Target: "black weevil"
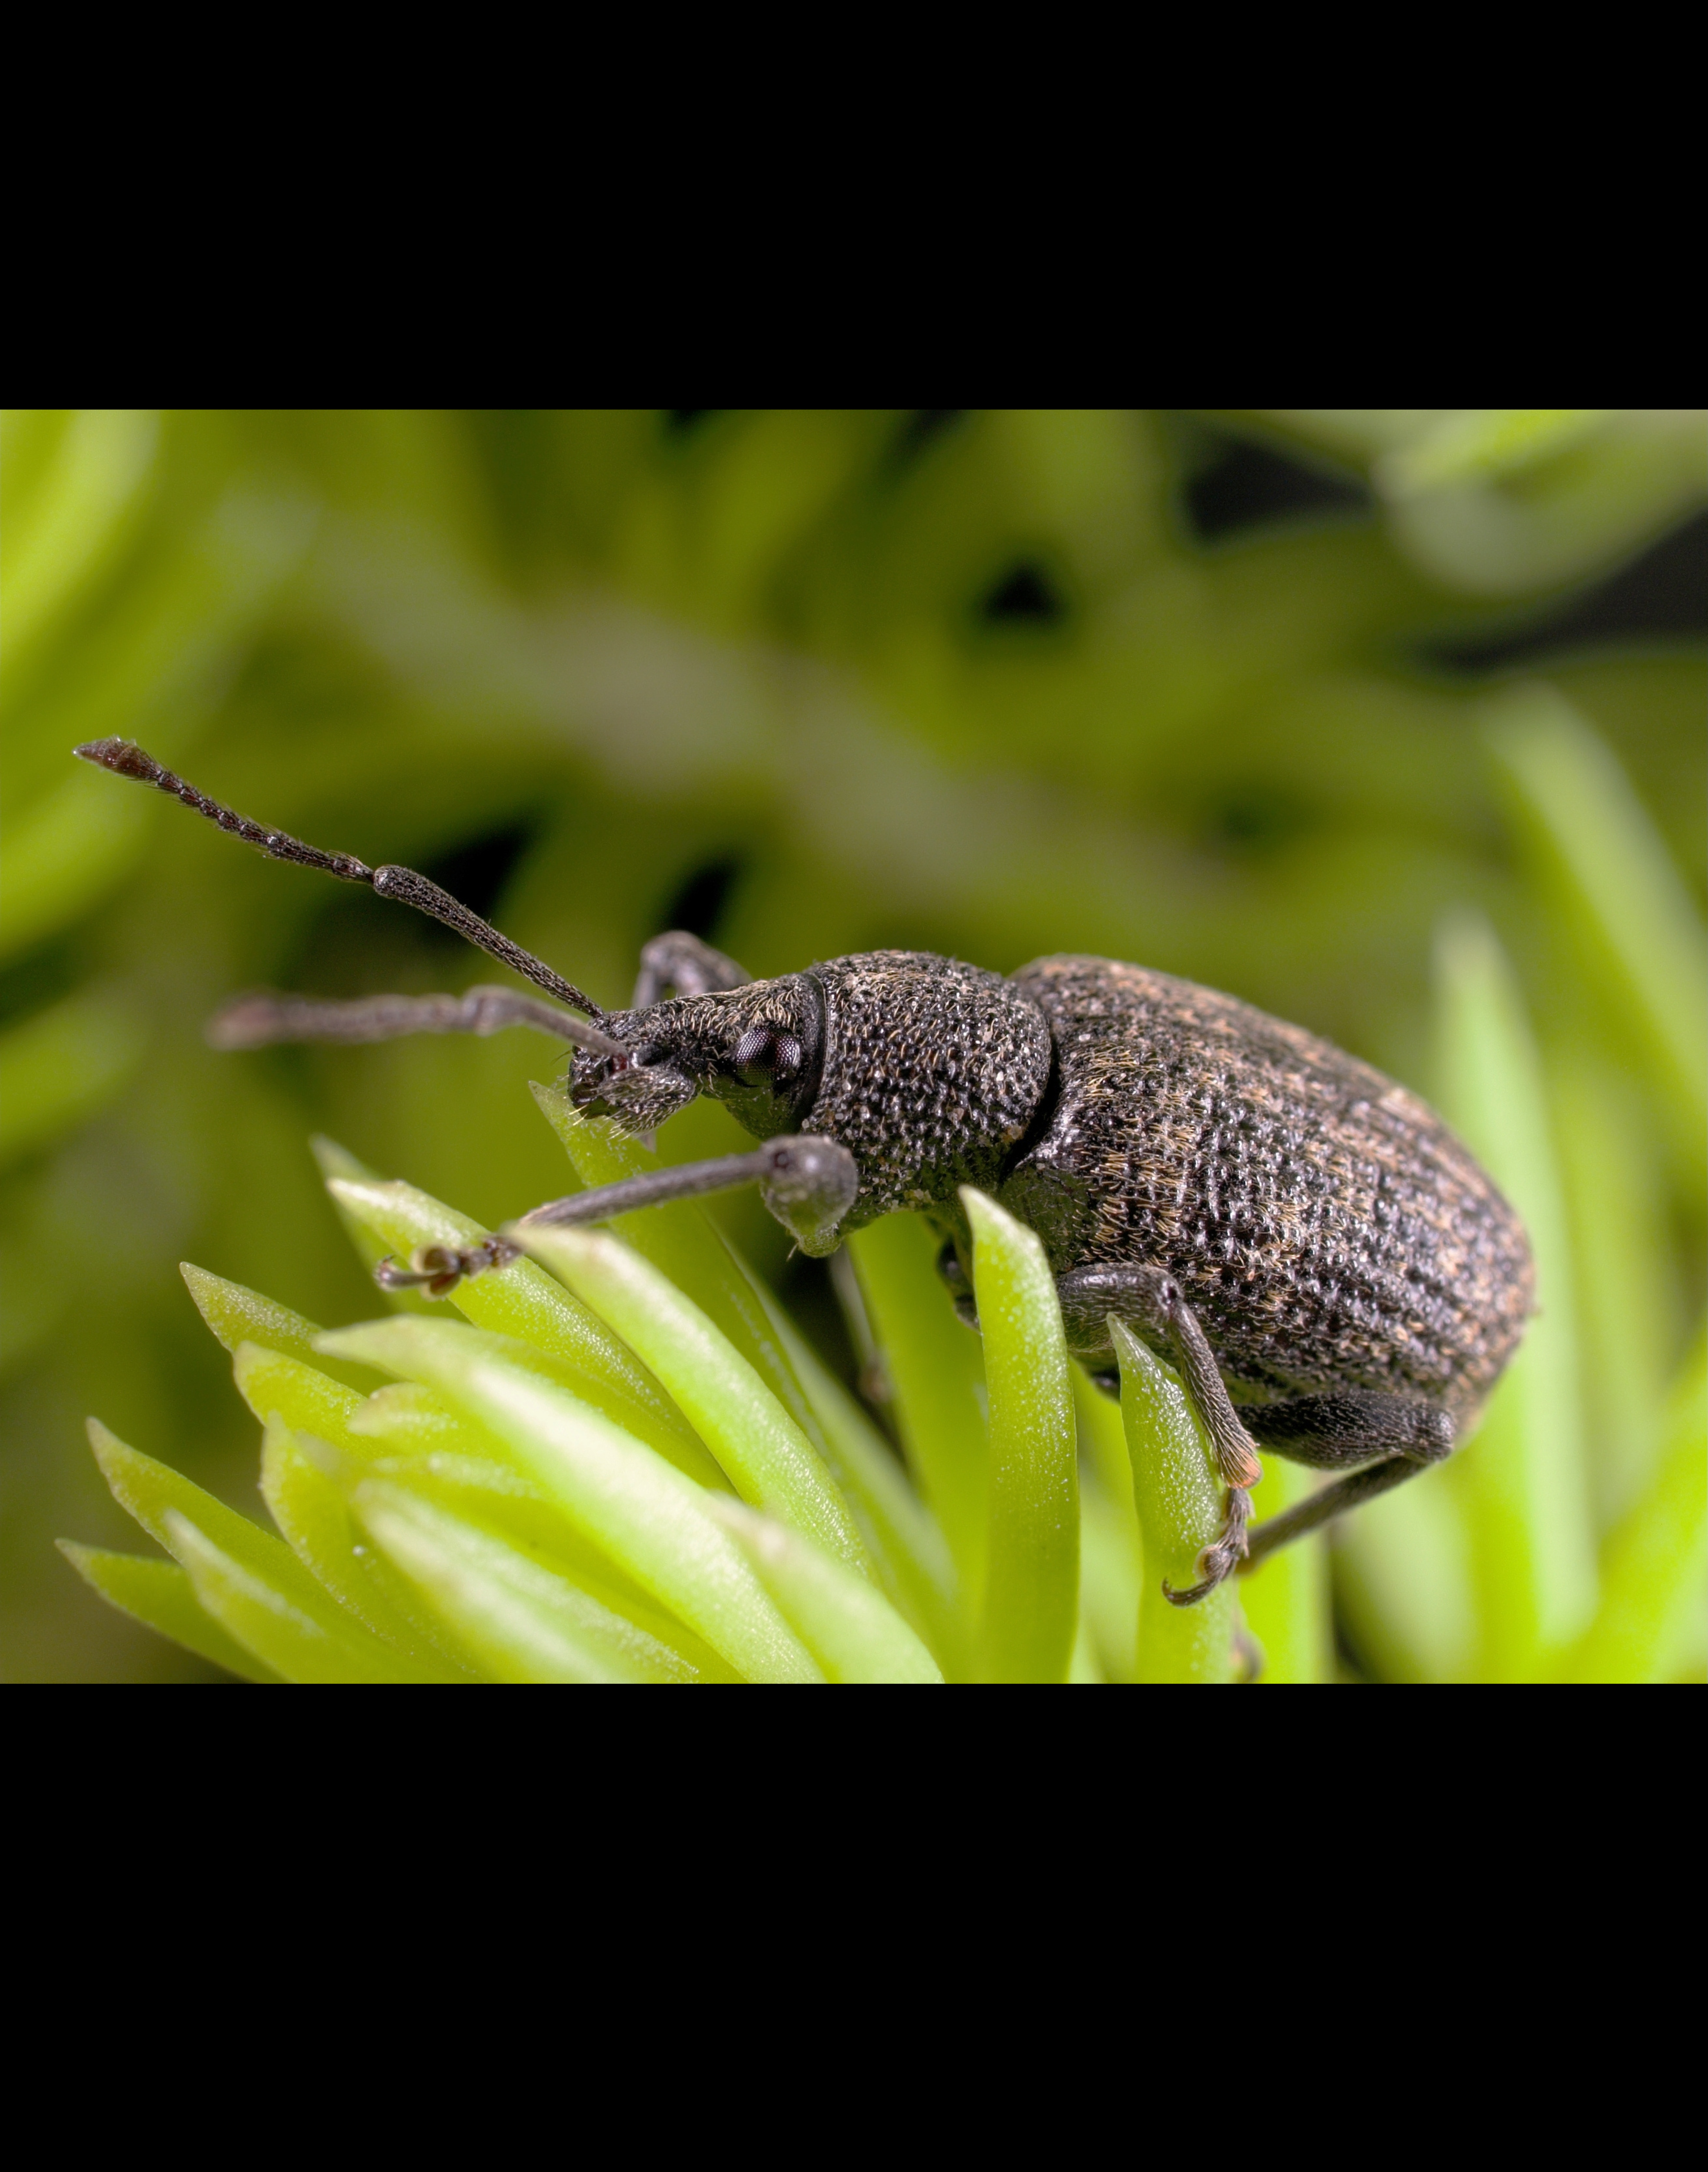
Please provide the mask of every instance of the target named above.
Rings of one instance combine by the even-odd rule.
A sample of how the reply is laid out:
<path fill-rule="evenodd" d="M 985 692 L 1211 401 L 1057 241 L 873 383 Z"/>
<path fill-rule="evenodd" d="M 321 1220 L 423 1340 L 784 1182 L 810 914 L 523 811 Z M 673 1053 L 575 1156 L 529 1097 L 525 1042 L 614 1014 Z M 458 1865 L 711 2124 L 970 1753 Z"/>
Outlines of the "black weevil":
<path fill-rule="evenodd" d="M 1056 1277 L 1070 1349 L 1107 1383 L 1113 1379 L 1109 1319 L 1118 1316 L 1173 1363 L 1214 1448 L 1228 1504 L 1222 1536 L 1200 1556 L 1199 1583 L 1169 1598 L 1190 1605 L 1233 1573 L 1452 1453 L 1516 1347 L 1533 1306 L 1533 1266 L 1522 1223 L 1465 1148 L 1419 1099 L 1328 1043 L 1220 993 L 1131 965 L 1081 956 L 1046 957 L 1007 977 L 934 954 L 892 950 L 842 958 L 763 983 L 690 934 L 665 933 L 645 946 L 632 1008 L 610 1013 L 417 873 L 322 852 L 222 808 L 130 743 L 113 738 L 78 748 L 82 757 L 164 791 L 271 856 L 358 882 L 437 917 L 554 999 L 490 987 L 452 995 L 331 1000 L 265 995 L 240 998 L 212 1022 L 209 1038 L 223 1048 L 532 1026 L 573 1044 L 572 1100 L 642 1135 L 706 1092 L 765 1143 L 756 1152 L 667 1169 L 539 1207 L 512 1227 L 597 1222 L 635 1207 L 752 1182 L 808 1255 L 828 1255 L 848 1232 L 894 1210 L 921 1212 L 944 1238 L 940 1265 L 963 1316 L 975 1325 L 960 1185 L 978 1185 L 1039 1234 Z M 1340 1476 L 1294 1509 L 1247 1532 L 1247 1491 L 1260 1475 L 1256 1445 Z M 466 1252 L 427 1248 L 405 1270 L 383 1262 L 379 1279 L 443 1294 L 464 1277 L 517 1258 L 522 1247 L 502 1234 Z"/>

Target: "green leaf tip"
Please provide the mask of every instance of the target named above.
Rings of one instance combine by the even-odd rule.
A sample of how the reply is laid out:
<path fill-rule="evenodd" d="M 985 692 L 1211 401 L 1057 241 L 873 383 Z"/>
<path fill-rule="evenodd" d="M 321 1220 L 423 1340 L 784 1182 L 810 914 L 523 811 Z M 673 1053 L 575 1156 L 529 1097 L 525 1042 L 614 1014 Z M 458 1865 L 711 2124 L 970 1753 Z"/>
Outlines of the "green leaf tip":
<path fill-rule="evenodd" d="M 1219 1535 L 1224 1510 L 1211 1449 L 1176 1377 L 1122 1321 L 1111 1319 L 1110 1335 L 1120 1367 L 1122 1415 L 1131 1460 L 1134 1503 L 1142 1540 L 1143 1567 L 1139 1595 L 1137 1675 L 1139 1681 L 1225 1683 L 1231 1679 L 1235 1595 L 1231 1580 L 1192 1607 L 1175 1608 L 1163 1594 L 1164 1580 L 1178 1589 L 1196 1582 L 1198 1553 Z"/>
<path fill-rule="evenodd" d="M 1059 1682 L 1067 1680 L 1078 1622 L 1079 1522 L 1077 1432 L 1060 1304 L 1039 1238 L 981 1192 L 964 1186 L 959 1194 L 972 1232 L 974 1280 L 982 1336 L 989 1404 L 989 1498 L 987 1549 L 978 1643 L 980 1672 L 991 1680 Z"/>
<path fill-rule="evenodd" d="M 837 1556 L 860 1568 L 869 1568 L 871 1559 L 854 1517 L 815 1446 L 746 1359 L 705 1312 L 649 1262 L 617 1237 L 598 1230 L 544 1230 L 529 1234 L 530 1249 L 648 1364 L 744 1497 L 808 1534 Z"/>
<path fill-rule="evenodd" d="M 244 1680 L 275 1684 L 283 1678 L 228 1634 L 200 1604 L 188 1574 L 177 1562 L 95 1549 L 61 1538 L 57 1547 L 86 1582 L 111 1606 L 180 1645 Z"/>
<path fill-rule="evenodd" d="M 574 1528 L 609 1555 L 619 1569 L 682 1621 L 750 1680 L 823 1680 L 822 1671 L 709 1508 L 707 1493 L 658 1453 L 580 1400 L 460 1325 L 399 1317 L 325 1337 L 330 1347 L 432 1387 L 505 1444 L 545 1487 Z"/>
<path fill-rule="evenodd" d="M 710 1513 L 733 1536 L 780 1608 L 832 1683 L 940 1684 L 943 1672 L 920 1637 L 872 1583 L 814 1540 L 727 1496 L 710 1500 Z"/>
<path fill-rule="evenodd" d="M 241 1343 L 253 1344 L 305 1363 L 319 1363 L 314 1340 L 322 1331 L 319 1324 L 254 1290 L 218 1276 L 188 1261 L 180 1262 L 180 1273 L 208 1330 L 228 1352 L 235 1352 Z M 333 1377 L 358 1390 L 373 1384 L 371 1374 L 352 1368 L 347 1379 L 342 1368 L 334 1368 Z"/>

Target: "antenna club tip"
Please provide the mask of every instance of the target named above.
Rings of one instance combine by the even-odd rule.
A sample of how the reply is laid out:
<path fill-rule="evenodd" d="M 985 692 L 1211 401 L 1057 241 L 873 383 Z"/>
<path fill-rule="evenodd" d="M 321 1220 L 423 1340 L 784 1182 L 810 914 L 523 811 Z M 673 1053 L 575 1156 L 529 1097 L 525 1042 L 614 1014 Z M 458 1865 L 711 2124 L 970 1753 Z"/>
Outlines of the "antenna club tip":
<path fill-rule="evenodd" d="M 73 750 L 77 757 L 115 772 L 149 782 L 158 773 L 158 765 L 142 749 L 133 742 L 115 736 L 81 744 Z"/>

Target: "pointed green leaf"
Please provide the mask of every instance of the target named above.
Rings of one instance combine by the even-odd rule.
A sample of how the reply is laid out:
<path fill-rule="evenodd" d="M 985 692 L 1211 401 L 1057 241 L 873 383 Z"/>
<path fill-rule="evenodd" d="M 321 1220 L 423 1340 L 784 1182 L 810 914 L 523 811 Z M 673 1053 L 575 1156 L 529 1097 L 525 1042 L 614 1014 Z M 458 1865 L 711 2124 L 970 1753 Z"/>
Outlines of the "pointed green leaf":
<path fill-rule="evenodd" d="M 712 1513 L 735 1539 L 771 1594 L 833 1683 L 940 1683 L 942 1673 L 916 1633 L 867 1578 L 803 1535 L 725 1496 L 712 1499 Z"/>
<path fill-rule="evenodd" d="M 960 1632 L 953 1607 L 954 1569 L 941 1532 L 911 1489 L 893 1452 L 865 1412 L 827 1369 L 768 1293 L 761 1291 L 775 1330 L 818 1417 L 831 1476 L 854 1510 L 886 1591 L 935 1651 L 959 1649 Z"/>
<path fill-rule="evenodd" d="M 491 1439 L 430 1390 L 416 1382 L 390 1382 L 369 1395 L 348 1420 L 350 1432 L 359 1438 L 383 1444 L 390 1453 L 422 1454 L 442 1451 L 455 1454 L 491 1454 Z M 510 1476 L 508 1465 L 500 1467 Z M 516 1484 L 532 1484 L 518 1479 Z"/>
<path fill-rule="evenodd" d="M 400 1319 L 338 1332 L 324 1339 L 332 1352 L 428 1383 L 507 1443 L 550 1490 L 571 1520 L 662 1605 L 681 1619 L 749 1680 L 822 1680 L 822 1674 L 727 1533 L 712 1519 L 705 1492 L 652 1449 L 562 1390 L 491 1350 L 475 1331 L 450 1324 Z"/>
<path fill-rule="evenodd" d="M 1040 1239 L 983 1194 L 966 1185 L 959 1191 L 972 1229 L 975 1277 L 989 1393 L 990 1504 L 987 1563 L 978 1642 L 980 1671 L 985 1679 L 1002 1681 L 1063 1681 L 1067 1676 L 1078 1621 L 1077 1433 L 1061 1317 L 1053 1279 Z"/>
<path fill-rule="evenodd" d="M 1145 1682 L 1225 1683 L 1229 1680 L 1235 1599 L 1231 1579 L 1193 1607 L 1176 1608 L 1163 1595 L 1163 1581 L 1180 1590 L 1199 1580 L 1198 1556 L 1221 1532 L 1224 1507 L 1211 1444 L 1199 1426 L 1177 1379 L 1121 1321 L 1112 1318 L 1109 1325 L 1121 1371 L 1121 1404 L 1133 1478 L 1133 1496 L 1145 1551 L 1137 1638 L 1137 1679 Z"/>
<path fill-rule="evenodd" d="M 608 1226 L 701 1309 L 759 1376 L 797 1425 L 824 1452 L 816 1417 L 771 1324 L 756 1282 L 698 1200 L 663 1203 L 616 1218 Z M 562 1085 L 533 1087 L 536 1101 L 565 1148 L 583 1185 L 592 1187 L 663 1166 L 657 1153 L 620 1132 L 610 1119 L 586 1120 L 570 1104 Z"/>
<path fill-rule="evenodd" d="M 342 1201 L 335 1186 L 339 1181 L 363 1185 L 383 1183 L 383 1177 L 336 1142 L 319 1134 L 309 1143 L 337 1216 L 364 1267 L 371 1273 L 384 1259 L 395 1255 L 395 1246 L 377 1233 Z M 432 1317 L 439 1315 L 439 1304 L 416 1288 L 391 1288 L 377 1286 L 385 1304 L 394 1311 Z"/>
<path fill-rule="evenodd" d="M 479 1657 L 458 1645 L 431 1616 L 424 1620 L 412 1590 L 373 1549 L 352 1516 L 346 1495 L 318 1465 L 289 1425 L 275 1415 L 267 1421 L 263 1445 L 261 1491 L 275 1522 L 303 1564 L 335 1599 L 375 1636 L 405 1653 L 429 1674 L 475 1678 L 484 1671 Z"/>
<path fill-rule="evenodd" d="M 677 1654 L 687 1674 L 709 1682 L 732 1682 L 741 1679 L 722 1659 L 681 1621 L 664 1610 L 599 1546 L 567 1519 L 554 1497 L 534 1479 L 508 1464 L 434 1450 L 422 1455 L 382 1456 L 364 1468 L 327 1454 L 331 1480 L 353 1495 L 370 1477 L 394 1487 L 481 1539 L 491 1539 L 575 1588 L 607 1612 L 630 1624 L 646 1638 Z M 486 1429 L 470 1426 L 470 1431 L 490 1441 Z M 315 1443 L 302 1444 L 312 1457 Z"/>
<path fill-rule="evenodd" d="M 131 1448 L 92 1418 L 87 1428 L 96 1460 L 115 1497 L 190 1573 L 198 1600 L 232 1636 L 287 1680 L 391 1680 L 419 1678 L 419 1670 L 401 1653 L 390 1651 L 336 1605 L 286 1545 L 168 1467 Z M 246 1579 L 244 1589 L 270 1593 L 276 1614 L 299 1616 L 313 1624 L 318 1642 L 347 1669 L 344 1675 L 295 1675 L 270 1644 L 258 1648 L 228 1609 L 208 1597 L 209 1589 L 223 1589 L 218 1568 L 207 1589 L 197 1568 L 209 1548 Z M 187 1557 L 180 1544 L 180 1527 L 196 1533 L 201 1551 L 194 1561 Z"/>
<path fill-rule="evenodd" d="M 701 1676 L 680 1655 L 528 1556 L 400 1487 L 368 1478 L 358 1487 L 353 1502 L 366 1530 L 464 1645 L 478 1653 L 486 1669 L 500 1680 L 520 1682 L 692 1682 Z"/>
<path fill-rule="evenodd" d="M 98 1550 L 60 1539 L 58 1547 L 84 1578 L 110 1605 L 168 1638 L 244 1680 L 277 1684 L 280 1676 L 229 1636 L 200 1605 L 186 1572 L 176 1562 Z"/>
<path fill-rule="evenodd" d="M 250 1342 L 241 1342 L 233 1354 L 233 1377 L 245 1401 L 264 1427 L 276 1414 L 292 1427 L 315 1433 L 353 1453 L 362 1454 L 364 1443 L 351 1431 L 351 1421 L 363 1408 L 363 1396 L 320 1369 L 320 1366 Z"/>
<path fill-rule="evenodd" d="M 983 1583 L 988 1519 L 989 1474 L 984 1362 L 981 1341 L 956 1316 L 948 1292 L 935 1271 L 936 1239 L 919 1217 L 897 1213 L 852 1234 L 848 1247 L 878 1349 L 903 1447 L 916 1484 L 933 1513 L 955 1562 L 962 1615 L 974 1620 Z"/>
<path fill-rule="evenodd" d="M 512 1337 L 573 1372 L 576 1392 L 625 1429 L 647 1441 L 701 1483 L 720 1483 L 716 1465 L 657 1381 L 590 1309 L 533 1261 L 523 1259 L 463 1282 L 448 1300 L 475 1325 Z M 421 1245 L 470 1246 L 488 1234 L 478 1224 L 410 1185 L 400 1183 L 355 1183 L 338 1178 L 328 1185 L 336 1199 L 401 1259 Z"/>
<path fill-rule="evenodd" d="M 249 1342 L 328 1370 L 346 1385 L 363 1390 L 374 1384 L 360 1368 L 342 1369 L 317 1359 L 313 1340 L 322 1331 L 318 1324 L 244 1286 L 228 1282 L 186 1261 L 179 1267 L 191 1296 L 210 1331 L 228 1352 L 234 1352 L 240 1343 Z"/>
<path fill-rule="evenodd" d="M 615 1236 L 600 1230 L 543 1228 L 528 1233 L 529 1249 L 647 1363 L 696 1429 L 744 1497 L 814 1538 L 853 1566 L 868 1567 L 870 1559 L 850 1510 L 814 1445 L 747 1362 L 699 1307 L 647 1261 Z"/>
<path fill-rule="evenodd" d="M 336 1635 L 320 1619 L 292 1603 L 273 1582 L 262 1578 L 217 1546 L 181 1513 L 169 1508 L 163 1519 L 167 1538 L 190 1576 L 199 1603 L 238 1641 L 293 1684 L 395 1684 L 422 1678 L 404 1654 L 371 1638 Z"/>
<path fill-rule="evenodd" d="M 1082 1366 L 1072 1368 L 1083 1477 L 1082 1486 L 1082 1610 L 1104 1678 L 1125 1684 L 1136 1679 L 1136 1634 L 1143 1562 L 1142 1546 L 1133 1503 L 1132 1476 L 1120 1403 L 1096 1387 Z"/>
<path fill-rule="evenodd" d="M 1126 1542 L 1125 1520 L 1093 1471 L 1081 1474 L 1081 1629 L 1094 1660 L 1096 1680 L 1131 1683 L 1136 1675 L 1136 1630 L 1142 1565 Z"/>

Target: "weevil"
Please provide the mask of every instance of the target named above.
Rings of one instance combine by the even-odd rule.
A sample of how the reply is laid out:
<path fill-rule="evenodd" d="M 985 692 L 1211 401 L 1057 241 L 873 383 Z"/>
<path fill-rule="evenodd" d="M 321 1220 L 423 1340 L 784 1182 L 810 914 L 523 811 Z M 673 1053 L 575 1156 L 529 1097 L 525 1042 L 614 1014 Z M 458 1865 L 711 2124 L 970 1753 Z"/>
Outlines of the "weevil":
<path fill-rule="evenodd" d="M 1115 1381 L 1109 1321 L 1118 1318 L 1175 1368 L 1226 1487 L 1223 1527 L 1173 1602 L 1193 1605 L 1231 1574 L 1447 1457 L 1470 1426 L 1520 1339 L 1533 1304 L 1533 1264 L 1522 1223 L 1463 1144 L 1421 1099 L 1329 1043 L 1226 995 L 1130 964 L 1082 955 L 1045 957 L 1007 976 L 933 954 L 891 950 L 843 957 L 762 982 L 690 933 L 666 933 L 645 945 L 631 1007 L 610 1013 L 417 872 L 321 851 L 219 805 L 129 742 L 112 738 L 78 748 L 83 758 L 166 792 L 269 855 L 358 883 L 438 918 L 542 992 L 478 986 L 462 994 L 331 1000 L 265 994 L 241 997 L 211 1021 L 209 1039 L 228 1050 L 282 1041 L 371 1042 L 415 1033 L 535 1028 L 572 1045 L 571 1099 L 642 1137 L 703 1094 L 719 1099 L 761 1145 L 755 1151 L 662 1169 L 539 1206 L 474 1249 L 431 1248 L 375 1270 L 383 1283 L 439 1294 L 522 1255 L 530 1228 L 599 1222 L 641 1206 L 753 1184 L 807 1255 L 829 1255 L 850 1232 L 895 1211 L 920 1212 L 941 1237 L 940 1269 L 964 1319 L 976 1326 L 969 1235 L 959 1187 L 979 1186 L 1039 1234 L 1055 1279 L 1070 1350 L 1107 1386 Z M 1261 1475 L 1259 1447 L 1335 1476 L 1290 1512 L 1249 1530 L 1249 1490 Z"/>

